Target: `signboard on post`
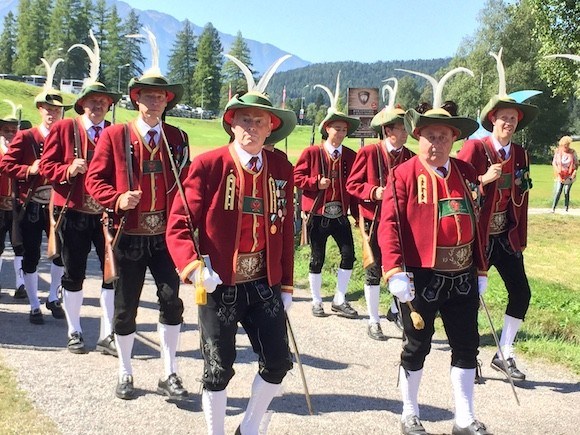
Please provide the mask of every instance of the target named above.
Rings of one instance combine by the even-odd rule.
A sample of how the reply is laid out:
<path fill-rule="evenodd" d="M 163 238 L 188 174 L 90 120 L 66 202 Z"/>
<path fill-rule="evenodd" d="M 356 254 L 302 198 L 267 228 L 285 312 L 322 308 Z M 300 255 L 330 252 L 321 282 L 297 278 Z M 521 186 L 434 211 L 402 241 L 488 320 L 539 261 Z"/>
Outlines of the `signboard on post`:
<path fill-rule="evenodd" d="M 374 138 L 378 136 L 370 126 L 372 118 L 378 113 L 379 101 L 379 88 L 348 88 L 347 93 L 348 116 L 359 118 L 360 122 L 359 128 L 351 135 L 348 137 L 355 138 Z"/>

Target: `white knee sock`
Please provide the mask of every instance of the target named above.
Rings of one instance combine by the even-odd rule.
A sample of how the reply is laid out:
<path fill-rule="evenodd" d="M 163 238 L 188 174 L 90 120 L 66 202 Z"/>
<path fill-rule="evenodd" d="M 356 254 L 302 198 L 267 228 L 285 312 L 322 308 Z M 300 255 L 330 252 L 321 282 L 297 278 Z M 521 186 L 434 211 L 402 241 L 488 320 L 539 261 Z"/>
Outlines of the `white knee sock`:
<path fill-rule="evenodd" d="M 64 269 L 62 266 L 58 266 L 51 262 L 51 271 L 50 269 L 51 277 L 50 288 L 49 292 L 48 301 L 52 302 L 58 299 L 58 289 L 61 284 L 61 279 L 63 275 Z"/>
<path fill-rule="evenodd" d="M 402 420 L 412 415 L 420 416 L 418 404 L 418 392 L 422 376 L 423 369 L 415 371 L 407 371 L 401 366 L 399 370 L 399 385 L 402 396 L 403 407 Z"/>
<path fill-rule="evenodd" d="M 337 285 L 335 295 L 333 301 L 335 305 L 342 305 L 345 301 L 345 296 L 347 292 L 350 279 L 353 270 L 347 270 L 339 268 L 337 272 Z"/>
<path fill-rule="evenodd" d="M 158 332 L 160 337 L 161 351 L 164 366 L 165 380 L 172 374 L 177 372 L 176 354 L 179 342 L 179 337 L 181 326 L 181 324 L 175 325 L 169 325 L 158 323 Z"/>
<path fill-rule="evenodd" d="M 131 358 L 132 350 L 135 338 L 136 333 L 132 333 L 128 335 L 121 335 L 115 334 L 116 349 L 118 353 L 119 367 L 119 380 L 122 380 L 123 375 L 132 375 L 132 371 Z"/>
<path fill-rule="evenodd" d="M 40 308 L 40 302 L 38 298 L 38 272 L 34 272 L 30 273 L 23 273 L 23 278 L 25 285 L 30 305 L 32 310 Z"/>
<path fill-rule="evenodd" d="M 450 373 L 451 381 L 453 389 L 455 402 L 455 419 L 457 426 L 464 428 L 470 425 L 475 419 L 473 409 L 473 398 L 475 374 L 476 370 L 474 369 L 464 369 L 452 366 Z"/>
<path fill-rule="evenodd" d="M 369 323 L 379 323 L 379 309 L 380 289 L 380 285 L 368 285 L 364 284 L 364 292 L 367 305 L 367 309 L 369 316 Z"/>
<path fill-rule="evenodd" d="M 82 328 L 80 322 L 80 313 L 84 297 L 83 289 L 77 292 L 70 291 L 63 289 L 63 303 L 62 303 L 66 316 L 69 338 L 74 331 L 82 333 Z"/>
<path fill-rule="evenodd" d="M 227 398 L 227 393 L 225 389 L 220 391 L 209 391 L 204 388 L 202 394 L 202 407 L 206 422 L 208 435 L 225 435 L 225 421 Z"/>
<path fill-rule="evenodd" d="M 16 282 L 15 283 L 15 289 L 17 289 L 22 285 L 24 285 L 23 275 L 22 268 L 22 261 L 23 257 L 21 256 L 15 256 L 13 262 L 14 269 L 15 273 Z"/>
<path fill-rule="evenodd" d="M 274 384 L 266 382 L 258 373 L 254 379 L 252 386 L 252 393 L 245 412 L 243 420 L 240 426 L 241 433 L 245 435 L 258 435 L 258 431 L 260 423 L 272 400 L 276 395 L 280 387 L 280 384 Z"/>
<path fill-rule="evenodd" d="M 109 289 L 101 288 L 100 299 L 101 312 L 100 331 L 99 340 L 101 340 L 108 336 L 112 333 L 112 324 L 114 312 L 114 289 Z"/>
<path fill-rule="evenodd" d="M 309 279 L 310 287 L 313 303 L 321 303 L 322 301 L 321 293 L 322 279 L 322 274 L 309 273 Z"/>
<path fill-rule="evenodd" d="M 514 357 L 513 352 L 513 343 L 515 339 L 517 333 L 523 321 L 522 319 L 518 319 L 508 315 L 505 315 L 504 320 L 504 324 L 500 340 L 500 345 L 505 358 Z"/>

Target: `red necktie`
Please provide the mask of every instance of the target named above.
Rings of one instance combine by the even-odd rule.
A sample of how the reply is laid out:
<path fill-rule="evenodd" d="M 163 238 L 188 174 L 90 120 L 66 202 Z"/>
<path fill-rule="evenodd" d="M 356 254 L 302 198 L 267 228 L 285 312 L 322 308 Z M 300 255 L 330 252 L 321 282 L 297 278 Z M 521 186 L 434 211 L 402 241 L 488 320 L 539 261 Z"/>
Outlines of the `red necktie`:
<path fill-rule="evenodd" d="M 94 132 L 93 142 L 96 144 L 100 136 L 101 128 L 100 126 L 92 126 L 92 128 Z"/>
<path fill-rule="evenodd" d="M 253 156 L 249 161 L 246 166 L 247 166 L 247 168 L 253 172 L 258 172 L 258 164 L 259 160 L 257 156 Z"/>
<path fill-rule="evenodd" d="M 445 176 L 446 178 L 448 172 L 446 167 L 445 169 L 445 167 L 443 166 L 437 167 L 437 171 L 439 171 L 445 179 Z"/>
<path fill-rule="evenodd" d="M 503 149 L 505 148 L 500 148 L 499 151 L 498 151 L 502 160 L 505 160 L 507 155 L 505 150 Z"/>
<path fill-rule="evenodd" d="M 152 129 L 148 132 L 149 139 L 148 144 L 148 145 L 153 148 L 157 147 L 156 146 L 155 138 L 156 134 L 156 131 Z"/>

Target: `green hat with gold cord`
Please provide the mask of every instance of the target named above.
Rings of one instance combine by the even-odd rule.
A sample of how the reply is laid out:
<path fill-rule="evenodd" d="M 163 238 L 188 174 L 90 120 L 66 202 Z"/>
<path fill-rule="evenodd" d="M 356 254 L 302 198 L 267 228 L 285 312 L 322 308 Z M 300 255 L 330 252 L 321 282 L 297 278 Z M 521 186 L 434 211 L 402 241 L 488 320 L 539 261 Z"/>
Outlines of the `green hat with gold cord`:
<path fill-rule="evenodd" d="M 272 125 L 272 130 L 270 136 L 266 139 L 266 143 L 270 144 L 274 144 L 286 138 L 293 130 L 297 122 L 296 114 L 290 110 L 274 107 L 269 97 L 264 91 L 271 78 L 282 62 L 292 56 L 290 55 L 285 55 L 272 64 L 256 85 L 251 71 L 245 64 L 235 57 L 228 54 L 223 54 L 230 60 L 237 65 L 244 74 L 248 87 L 248 92 L 240 96 L 239 94 L 234 95 L 226 105 L 224 114 L 222 120 L 222 124 L 227 133 L 233 138 L 234 136 L 231 127 L 232 121 L 236 110 L 243 108 L 256 108 L 264 110 L 270 113 Z"/>
<path fill-rule="evenodd" d="M 488 131 L 493 131 L 493 126 L 491 118 L 497 110 L 504 108 L 514 109 L 518 111 L 518 123 L 515 129 L 516 132 L 526 127 L 529 123 L 535 119 L 539 112 L 538 106 L 518 102 L 507 95 L 506 90 L 506 86 L 505 71 L 501 57 L 503 50 L 503 46 L 497 54 L 490 52 L 489 54 L 495 58 L 498 72 L 499 88 L 498 94 L 493 96 L 482 110 L 480 117 L 480 121 L 483 127 Z"/>
<path fill-rule="evenodd" d="M 347 136 L 349 136 L 356 131 L 360 124 L 360 120 L 357 118 L 351 117 L 338 110 L 338 102 L 340 94 L 340 71 L 338 71 L 335 93 L 333 94 L 328 87 L 317 83 L 313 88 L 321 88 L 326 92 L 330 99 L 330 107 L 328 108 L 326 117 L 324 118 L 319 126 L 319 130 L 323 139 L 327 139 L 327 134 L 325 130 L 326 125 L 332 122 L 339 121 L 347 122 Z"/>

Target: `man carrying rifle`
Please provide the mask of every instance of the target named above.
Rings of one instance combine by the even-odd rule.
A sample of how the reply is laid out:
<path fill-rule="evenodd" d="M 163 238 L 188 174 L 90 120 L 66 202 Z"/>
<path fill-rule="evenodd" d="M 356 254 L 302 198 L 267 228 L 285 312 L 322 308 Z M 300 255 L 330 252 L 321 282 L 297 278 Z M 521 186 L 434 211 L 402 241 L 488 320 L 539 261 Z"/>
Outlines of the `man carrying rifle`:
<path fill-rule="evenodd" d="M 74 105 L 74 109 L 80 116 L 73 119 L 64 119 L 54 124 L 48 137 L 40 164 L 40 173 L 53 183 L 54 226 L 57 240 L 49 240 L 49 244 L 60 242 L 60 253 L 64 266 L 64 272 L 61 282 L 63 293 L 63 304 L 68 326 L 68 350 L 73 353 L 86 353 L 86 349 L 80 319 L 80 313 L 83 302 L 83 283 L 86 276 L 87 260 L 93 244 L 103 269 L 104 245 L 101 218 L 104 209 L 86 190 L 84 183 L 86 173 L 102 133 L 110 124 L 105 118 L 110 106 L 119 100 L 120 94 L 109 91 L 101 82 L 92 81 L 83 88 Z M 102 310 L 100 336 L 96 346 L 96 350 L 113 356 L 117 355 L 112 329 L 114 299 L 113 284 L 102 282 L 100 300 Z"/>
<path fill-rule="evenodd" d="M 306 229 L 310 240 L 311 252 L 309 271 L 309 280 L 312 297 L 312 314 L 316 317 L 322 317 L 326 315 L 323 308 L 321 292 L 322 282 L 322 268 L 324 264 L 327 240 L 330 236 L 335 240 L 340 250 L 341 260 L 337 274 L 337 285 L 331 309 L 339 315 L 348 318 L 357 318 L 358 314 L 345 298 L 355 259 L 354 243 L 348 215 L 349 208 L 353 216 L 358 216 L 357 202 L 347 191 L 345 186 L 357 153 L 341 144 L 343 140 L 357 129 L 360 122 L 357 118 L 350 117 L 339 111 L 336 107 L 339 89 L 339 78 L 335 96 L 325 86 L 315 85 L 324 89 L 330 95 L 331 105 L 327 115 L 319 127 L 324 142 L 318 146 L 310 146 L 303 151 L 296 164 L 294 172 L 295 185 L 302 190 L 302 211 L 308 213 Z"/>
<path fill-rule="evenodd" d="M 434 108 L 422 113 L 412 109 L 404 115 L 406 131 L 419 141 L 418 155 L 392 169 L 383 197 L 379 229 L 379 244 L 382 255 L 382 266 L 391 293 L 399 299 L 404 329 L 404 339 L 399 372 L 399 382 L 402 398 L 401 433 L 412 435 L 427 434 L 420 420 L 418 394 L 425 360 L 431 349 L 435 318 L 439 314 L 443 322 L 451 350 L 451 366 L 450 375 L 455 401 L 455 421 L 451 434 L 456 435 L 489 435 L 484 425 L 475 418 L 473 404 L 473 392 L 479 342 L 478 323 L 479 294 L 484 292 L 487 285 L 486 265 L 476 219 L 479 188 L 475 169 L 469 164 L 449 157 L 454 141 L 466 137 L 478 128 L 477 122 L 468 118 L 452 116 L 436 102 Z M 419 314 L 424 322 L 412 322 L 411 311 L 415 319 Z"/>
<path fill-rule="evenodd" d="M 386 184 L 387 176 L 394 167 L 412 157 L 414 153 L 404 146 L 407 139 L 407 134 L 403 122 L 404 110 L 400 108 L 387 106 L 373 117 L 370 125 L 379 135 L 382 142 L 366 146 L 359 150 L 346 185 L 347 191 L 353 196 L 360 200 L 360 210 L 363 215 L 358 218 L 364 220 L 364 232 L 363 237 L 367 237 L 373 258 L 368 260 L 370 264 L 365 268 L 365 280 L 364 291 L 369 317 L 368 334 L 370 338 L 381 341 L 388 339 L 383 333 L 380 325 L 379 310 L 381 270 L 381 256 L 377 238 L 381 204 Z M 386 317 L 400 325 L 400 318 L 397 306 L 394 302 Z"/>
<path fill-rule="evenodd" d="M 7 233 L 12 238 L 13 209 L 15 200 L 13 189 L 13 180 L 4 174 L 0 174 L 0 255 L 4 253 Z M 0 119 L 0 160 L 6 154 L 11 142 L 19 129 L 20 121 L 16 112 L 16 106 L 11 102 L 14 110 L 12 114 Z M 16 279 L 14 299 L 23 299 L 27 297 L 22 274 L 22 267 L 23 245 L 12 245 L 14 256 L 13 265 Z M 1 270 L 3 259 L 0 257 L 0 268 Z"/>
<path fill-rule="evenodd" d="M 204 360 L 202 403 L 209 434 L 224 434 L 227 399 L 226 387 L 234 375 L 233 367 L 236 355 L 235 339 L 239 323 L 243 326 L 259 359 L 258 372 L 253 381 L 250 399 L 242 422 L 235 434 L 257 435 L 261 420 L 287 372 L 292 368 L 292 358 L 289 350 L 285 310 L 292 304 L 294 254 L 292 165 L 283 156 L 263 150 L 264 144 L 272 134 L 281 139 L 290 134 L 296 124 L 296 116 L 292 111 L 275 108 L 263 91 L 273 71 L 272 66 L 256 87 L 250 70 L 237 59 L 227 56 L 245 71 L 249 91 L 242 96 L 236 94 L 227 104 L 223 118 L 223 126 L 233 139 L 229 144 L 198 156 L 193 160 L 189 174 L 184 184 L 184 199 L 175 198 L 170 216 L 167 237 L 169 247 L 183 281 L 205 287 L 207 302 L 197 298 L 202 352 Z M 194 241 L 192 232 L 197 229 L 199 236 L 199 245 Z"/>
<path fill-rule="evenodd" d="M 119 360 L 118 382 L 115 393 L 118 398 L 127 400 L 136 398 L 133 381 L 131 355 L 136 333 L 136 317 L 146 272 L 148 267 L 156 284 L 160 310 L 158 328 L 164 365 L 164 377 L 158 381 L 157 392 L 175 399 L 181 399 L 189 396 L 177 372 L 176 355 L 182 321 L 183 303 L 179 296 L 179 277 L 168 251 L 165 239 L 169 210 L 177 189 L 175 176 L 171 169 L 173 160 L 180 169 L 189 163 L 187 136 L 180 130 L 161 121 L 165 111 L 177 105 L 183 93 L 182 84 L 171 84 L 161 74 L 158 68 L 151 68 L 140 78 L 133 78 L 129 84 L 129 93 L 132 103 L 139 111 L 138 118 L 129 123 L 113 125 L 103 131 L 84 182 L 89 193 L 110 212 L 109 216 L 113 221 L 118 245 L 114 250 L 114 259 L 117 263 L 118 278 L 115 282 L 115 294 L 113 326 Z"/>
<path fill-rule="evenodd" d="M 38 127 L 20 131 L 15 136 L 7 152 L 0 163 L 0 171 L 14 179 L 18 196 L 17 214 L 13 217 L 19 221 L 14 227 L 18 235 L 13 234 L 13 244 L 18 245 L 17 240 L 20 236 L 24 250 L 22 264 L 23 277 L 31 309 L 29 319 L 32 324 L 43 324 L 44 320 L 38 297 L 38 275 L 37 268 L 41 255 L 42 232 L 48 231 L 49 222 L 48 205 L 52 191 L 49 181 L 39 174 L 39 163 L 43 152 L 45 140 L 53 124 L 62 118 L 63 112 L 72 106 L 63 104 L 63 98 L 58 91 L 50 88 L 52 77 L 47 81 L 48 87 L 34 99 L 41 118 L 41 123 Z M 55 258 L 51 264 L 51 279 L 49 295 L 45 305 L 56 319 L 65 318 L 57 293 L 63 271 L 61 258 Z"/>

